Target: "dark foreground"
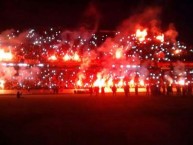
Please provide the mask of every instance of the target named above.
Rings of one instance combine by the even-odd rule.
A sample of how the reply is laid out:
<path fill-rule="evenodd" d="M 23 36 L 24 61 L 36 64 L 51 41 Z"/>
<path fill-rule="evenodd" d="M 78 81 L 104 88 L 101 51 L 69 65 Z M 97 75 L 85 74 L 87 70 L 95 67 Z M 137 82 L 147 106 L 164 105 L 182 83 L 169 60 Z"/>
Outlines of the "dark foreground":
<path fill-rule="evenodd" d="M 193 97 L 171 97 L 162 96 L 158 97 L 134 96 L 127 98 L 121 95 L 116 97 L 111 95 L 105 96 L 92 97 L 81 94 L 81 95 L 33 95 L 29 95 L 19 99 L 14 96 L 0 96 L 0 145 L 193 145 Z"/>

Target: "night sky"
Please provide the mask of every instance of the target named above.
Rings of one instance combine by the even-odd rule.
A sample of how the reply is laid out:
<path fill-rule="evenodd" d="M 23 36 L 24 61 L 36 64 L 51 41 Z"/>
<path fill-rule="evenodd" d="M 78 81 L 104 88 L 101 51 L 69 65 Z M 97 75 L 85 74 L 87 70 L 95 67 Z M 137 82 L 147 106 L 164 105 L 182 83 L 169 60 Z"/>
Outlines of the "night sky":
<path fill-rule="evenodd" d="M 85 0 L 81 1 L 73 0 L 47 0 L 47 2 L 39 0 L 0 0 L 0 29 L 1 31 L 12 28 L 17 29 L 22 29 L 37 28 L 37 29 L 53 27 L 59 27 L 67 29 L 73 29 L 82 26 L 91 27 L 92 29 L 97 22 L 97 30 L 115 30 L 120 23 L 124 20 L 139 12 L 143 11 L 146 7 L 161 7 L 161 14 L 158 16 L 161 22 L 160 26 L 164 29 L 171 23 L 175 23 L 174 24 L 176 28 L 179 33 L 178 39 L 188 44 L 193 44 L 192 37 L 193 39 L 193 3 L 189 0 L 147 0 L 120 0 L 116 1 L 112 0 Z"/>

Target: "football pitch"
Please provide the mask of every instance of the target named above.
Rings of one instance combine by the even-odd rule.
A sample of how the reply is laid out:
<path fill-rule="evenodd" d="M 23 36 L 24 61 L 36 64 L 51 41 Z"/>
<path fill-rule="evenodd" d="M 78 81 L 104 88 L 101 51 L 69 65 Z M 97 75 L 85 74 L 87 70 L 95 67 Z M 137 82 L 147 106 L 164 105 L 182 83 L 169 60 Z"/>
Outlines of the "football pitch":
<path fill-rule="evenodd" d="M 111 94 L 107 94 L 104 96 L 90 96 L 86 94 L 48 94 L 44 95 L 38 94 L 40 95 L 23 95 L 21 98 L 17 99 L 15 95 L 0 95 L 0 144 L 3 145 L 174 145 L 189 145 L 193 144 L 193 96 L 147 96 L 143 95 L 126 97 L 122 94 L 117 94 L 117 96 L 112 96 Z"/>

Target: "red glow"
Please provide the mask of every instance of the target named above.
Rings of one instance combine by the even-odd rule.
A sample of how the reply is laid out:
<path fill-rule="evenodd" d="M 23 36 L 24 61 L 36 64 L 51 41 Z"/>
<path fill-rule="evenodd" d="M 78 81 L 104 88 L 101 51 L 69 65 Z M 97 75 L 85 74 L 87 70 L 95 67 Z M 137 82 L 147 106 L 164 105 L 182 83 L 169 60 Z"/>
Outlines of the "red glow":
<path fill-rule="evenodd" d="M 167 66 L 163 69 L 163 73 L 156 70 L 150 66 L 155 66 L 161 62 L 165 63 L 169 63 L 173 61 L 172 56 L 176 55 L 187 54 L 186 46 L 177 41 L 175 43 L 171 43 L 168 35 L 160 33 L 162 30 L 152 32 L 150 27 L 135 25 L 137 29 L 134 29 L 134 34 L 129 34 L 130 31 L 126 33 L 120 31 L 116 33 L 115 37 L 110 37 L 107 35 L 100 37 L 94 34 L 89 37 L 84 36 L 78 33 L 71 32 L 60 36 L 57 31 L 52 41 L 51 37 L 42 37 L 29 46 L 30 49 L 28 51 L 28 44 L 19 46 L 5 46 L 4 42 L 0 45 L 6 48 L 6 50 L 0 49 L 0 61 L 7 61 L 9 62 L 1 62 L 2 67 L 1 79 L 6 81 L 5 88 L 9 85 L 7 82 L 16 82 L 16 85 L 23 88 L 28 88 L 25 82 L 32 80 L 30 85 L 34 85 L 33 87 L 49 86 L 51 88 L 56 85 L 67 88 L 78 87 L 85 88 L 89 86 L 96 86 L 111 90 L 111 86 L 115 85 L 118 89 L 123 88 L 126 83 L 132 88 L 136 86 L 136 83 L 140 87 L 145 87 L 144 79 L 148 76 L 152 82 L 148 84 L 160 83 L 162 79 L 168 84 L 168 83 L 185 84 L 182 80 L 178 83 L 177 77 L 184 77 L 187 82 L 186 74 L 182 74 L 181 70 L 180 72 L 175 71 L 176 78 L 172 76 L 174 74 L 169 72 L 171 68 Z M 17 60 L 9 61 L 13 59 L 11 51 L 17 51 L 13 53 L 17 56 Z M 3 88 L 5 82 L 0 80 L 0 88 Z M 36 34 L 30 31 L 29 38 Z M 137 74 L 139 75 L 136 82 L 135 75 Z M 33 71 L 30 66 L 35 66 Z M 158 69 L 163 68 L 163 66 L 158 66 Z M 165 71 L 168 70 L 167 74 L 165 77 Z M 23 69 L 14 69 L 20 67 Z M 9 76 L 7 72 L 11 72 Z"/>
<path fill-rule="evenodd" d="M 157 57 L 161 59 L 163 59 L 165 56 L 164 52 L 161 51 L 157 53 Z"/>

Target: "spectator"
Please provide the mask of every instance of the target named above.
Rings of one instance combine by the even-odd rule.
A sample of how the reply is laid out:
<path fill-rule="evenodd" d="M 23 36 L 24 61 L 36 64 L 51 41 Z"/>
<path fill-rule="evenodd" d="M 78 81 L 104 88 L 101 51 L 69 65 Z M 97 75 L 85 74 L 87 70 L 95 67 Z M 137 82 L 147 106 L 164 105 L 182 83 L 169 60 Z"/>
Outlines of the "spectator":
<path fill-rule="evenodd" d="M 19 99 L 21 97 L 22 93 L 18 91 L 17 92 L 16 97 Z"/>
<path fill-rule="evenodd" d="M 115 85 L 114 86 L 113 84 L 112 89 L 113 96 L 116 96 L 116 93 L 117 89 Z"/>
<path fill-rule="evenodd" d="M 128 84 L 127 83 L 124 87 L 125 96 L 128 97 L 130 93 L 130 88 Z"/>

